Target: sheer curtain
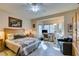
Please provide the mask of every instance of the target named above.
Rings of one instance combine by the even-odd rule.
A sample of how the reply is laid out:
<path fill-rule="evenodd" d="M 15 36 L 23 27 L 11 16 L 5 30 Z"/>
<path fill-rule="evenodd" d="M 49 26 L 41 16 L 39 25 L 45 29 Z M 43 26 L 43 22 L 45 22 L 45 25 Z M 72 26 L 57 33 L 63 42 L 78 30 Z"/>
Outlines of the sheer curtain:
<path fill-rule="evenodd" d="M 39 36 L 42 36 L 42 30 L 43 26 L 41 25 L 40 24 L 38 28 L 40 29 L 38 29 L 39 33 Z"/>

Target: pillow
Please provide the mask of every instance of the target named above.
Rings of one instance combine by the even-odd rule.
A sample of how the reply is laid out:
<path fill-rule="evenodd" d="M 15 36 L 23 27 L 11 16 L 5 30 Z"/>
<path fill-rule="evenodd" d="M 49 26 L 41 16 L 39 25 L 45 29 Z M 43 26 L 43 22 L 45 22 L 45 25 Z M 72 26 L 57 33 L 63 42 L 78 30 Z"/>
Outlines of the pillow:
<path fill-rule="evenodd" d="M 16 33 L 13 35 L 22 35 L 22 36 L 27 34 L 23 33 Z"/>
<path fill-rule="evenodd" d="M 72 42 L 72 38 L 68 38 L 68 42 Z"/>
<path fill-rule="evenodd" d="M 14 39 L 25 38 L 27 36 L 25 35 L 14 35 Z"/>
<path fill-rule="evenodd" d="M 7 34 L 7 39 L 14 39 L 14 35 L 12 34 Z"/>
<path fill-rule="evenodd" d="M 63 39 L 67 42 L 72 42 L 72 38 L 65 38 Z"/>

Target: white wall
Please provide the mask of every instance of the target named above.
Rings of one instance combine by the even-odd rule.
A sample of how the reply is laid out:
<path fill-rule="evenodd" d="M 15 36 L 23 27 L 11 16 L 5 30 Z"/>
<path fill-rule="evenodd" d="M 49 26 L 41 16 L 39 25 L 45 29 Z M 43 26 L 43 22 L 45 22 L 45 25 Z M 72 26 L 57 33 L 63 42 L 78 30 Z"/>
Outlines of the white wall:
<path fill-rule="evenodd" d="M 7 28 L 8 26 L 8 17 L 11 16 L 9 17 L 14 17 L 22 20 L 23 22 L 23 23 L 22 26 L 23 24 L 22 28 L 29 29 L 31 28 L 31 20 L 29 20 L 26 18 L 21 17 L 21 15 L 17 15 L 11 14 L 7 12 L 0 10 L 0 30 L 4 29 L 2 28 Z"/>

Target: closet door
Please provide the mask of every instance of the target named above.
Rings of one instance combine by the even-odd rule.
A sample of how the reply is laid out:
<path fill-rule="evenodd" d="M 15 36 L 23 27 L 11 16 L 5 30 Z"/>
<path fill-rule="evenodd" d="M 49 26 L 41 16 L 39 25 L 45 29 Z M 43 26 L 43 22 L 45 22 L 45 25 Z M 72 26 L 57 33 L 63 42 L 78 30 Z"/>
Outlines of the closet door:
<path fill-rule="evenodd" d="M 79 9 L 77 9 L 77 10 L 74 17 L 73 18 L 73 40 L 72 51 L 73 55 L 75 55 L 79 56 Z"/>
<path fill-rule="evenodd" d="M 77 50 L 77 12 L 75 12 L 73 18 L 72 17 L 73 25 L 73 36 L 72 49 L 72 55 L 75 55 L 73 56 L 78 55 Z"/>
<path fill-rule="evenodd" d="M 79 9 L 77 9 L 77 47 L 79 51 Z"/>

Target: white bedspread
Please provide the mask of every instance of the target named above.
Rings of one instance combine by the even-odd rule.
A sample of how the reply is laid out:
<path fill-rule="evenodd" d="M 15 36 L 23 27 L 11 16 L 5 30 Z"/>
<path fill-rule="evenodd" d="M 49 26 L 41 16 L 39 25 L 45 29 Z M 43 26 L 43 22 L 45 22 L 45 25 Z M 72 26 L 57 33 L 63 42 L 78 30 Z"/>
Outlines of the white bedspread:
<path fill-rule="evenodd" d="M 34 38 L 21 38 L 23 39 L 19 39 L 11 40 L 14 42 L 19 44 L 23 46 L 24 45 L 28 45 L 33 43 L 38 40 Z"/>

